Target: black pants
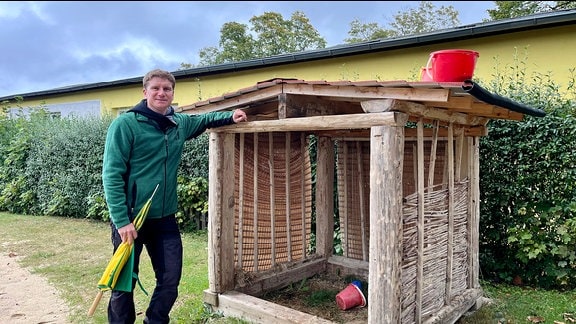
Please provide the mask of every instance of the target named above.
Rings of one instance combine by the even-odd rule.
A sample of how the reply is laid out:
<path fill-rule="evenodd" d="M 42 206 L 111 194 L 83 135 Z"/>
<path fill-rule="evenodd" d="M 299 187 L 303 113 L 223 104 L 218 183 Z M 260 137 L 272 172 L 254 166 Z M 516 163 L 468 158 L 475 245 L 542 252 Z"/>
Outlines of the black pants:
<path fill-rule="evenodd" d="M 147 219 L 142 226 L 134 243 L 134 273 L 139 274 L 139 266 L 140 256 L 144 245 L 149 254 L 156 278 L 156 285 L 146 312 L 144 323 L 169 323 L 169 313 L 178 295 L 178 288 L 182 272 L 182 259 L 183 253 L 182 242 L 175 216 L 171 215 L 160 219 Z M 108 321 L 112 324 L 120 324 L 135 323 L 136 317 L 133 292 L 112 291 L 108 307 Z M 115 250 L 121 244 L 121 239 L 113 224 L 112 226 L 112 242 Z M 132 287 L 134 288 L 136 281 L 134 280 Z"/>

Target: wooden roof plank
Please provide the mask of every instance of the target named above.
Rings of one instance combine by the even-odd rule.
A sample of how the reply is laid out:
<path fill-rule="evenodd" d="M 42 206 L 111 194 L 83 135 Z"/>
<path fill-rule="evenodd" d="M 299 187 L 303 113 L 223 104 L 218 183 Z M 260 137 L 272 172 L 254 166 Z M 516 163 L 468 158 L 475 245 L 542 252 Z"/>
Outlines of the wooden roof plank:
<path fill-rule="evenodd" d="M 249 107 L 251 102 L 261 101 L 277 97 L 282 91 L 282 85 L 276 85 L 271 87 L 261 89 L 257 91 L 250 92 L 223 100 L 216 102 L 209 102 L 211 103 L 202 102 L 190 105 L 180 107 L 180 112 L 199 114 L 214 111 L 227 110 L 246 107 Z"/>
<path fill-rule="evenodd" d="M 407 87 L 393 87 L 389 88 L 383 87 L 370 87 L 323 85 L 295 84 L 291 84 L 284 87 L 284 93 L 322 96 L 359 98 L 366 99 L 387 99 L 385 98 L 418 101 L 447 101 L 449 97 L 449 90 L 445 89 L 436 89 L 422 88 L 418 89 Z"/>

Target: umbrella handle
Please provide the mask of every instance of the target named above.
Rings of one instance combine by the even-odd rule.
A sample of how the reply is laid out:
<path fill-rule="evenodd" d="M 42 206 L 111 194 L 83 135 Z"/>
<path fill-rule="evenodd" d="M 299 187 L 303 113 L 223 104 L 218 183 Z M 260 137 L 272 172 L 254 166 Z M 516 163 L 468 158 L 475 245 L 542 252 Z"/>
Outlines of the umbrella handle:
<path fill-rule="evenodd" d="M 96 296 L 95 300 L 93 301 L 92 305 L 89 310 L 88 312 L 88 316 L 92 316 L 94 314 L 95 310 L 99 303 L 103 295 L 103 291 L 101 289 Z"/>

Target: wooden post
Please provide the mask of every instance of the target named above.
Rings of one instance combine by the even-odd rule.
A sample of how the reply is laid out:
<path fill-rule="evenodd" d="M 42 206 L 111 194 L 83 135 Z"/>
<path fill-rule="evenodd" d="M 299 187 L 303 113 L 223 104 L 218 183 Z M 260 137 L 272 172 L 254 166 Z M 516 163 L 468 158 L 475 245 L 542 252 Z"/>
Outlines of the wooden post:
<path fill-rule="evenodd" d="M 349 230 L 348 226 L 350 222 L 349 211 L 349 203 L 350 197 L 348 185 L 348 180 L 343 180 L 341 186 L 339 183 L 339 191 L 341 187 L 343 194 L 340 194 L 341 203 L 340 204 L 341 207 L 339 211 L 339 219 L 340 223 L 339 226 L 341 237 L 341 245 L 343 252 L 343 256 L 347 258 L 350 256 L 349 253 L 350 251 L 348 246 L 349 236 Z M 339 156 L 344 156 L 343 161 L 343 169 L 342 173 L 343 179 L 349 179 L 349 175 L 348 173 L 350 160 L 349 162 L 349 142 L 344 142 L 342 149 L 342 153 L 344 153 Z"/>
<path fill-rule="evenodd" d="M 424 282 L 423 284 L 424 244 L 424 233 L 425 219 L 424 215 L 425 209 L 425 195 L 424 172 L 425 167 L 424 154 L 424 141 L 423 118 L 420 118 L 417 124 L 417 194 L 418 198 L 417 215 L 417 241 L 418 239 L 417 246 L 418 256 L 417 260 L 416 283 L 415 314 L 416 322 L 417 324 L 421 323 L 422 311 L 423 290 Z"/>
<path fill-rule="evenodd" d="M 277 261 L 276 250 L 276 204 L 275 206 L 276 199 L 275 195 L 276 191 L 275 185 L 274 162 L 274 137 L 272 132 L 268 132 L 269 140 L 268 160 L 269 168 L 269 177 L 270 191 L 269 195 L 270 203 L 270 218 L 271 235 L 270 239 L 271 243 L 271 265 L 273 269 L 276 265 L 276 259 Z"/>
<path fill-rule="evenodd" d="M 234 288 L 234 184 L 234 158 L 234 134 L 210 132 L 209 137 L 209 177 L 208 212 L 209 216 L 208 233 L 208 257 L 209 279 L 209 291 L 216 293 L 221 293 Z"/>
<path fill-rule="evenodd" d="M 300 184 L 301 194 L 300 201 L 301 199 L 301 207 L 302 237 L 302 258 L 305 259 L 307 255 L 307 232 L 306 221 L 307 217 L 306 208 L 306 195 L 305 191 L 306 187 L 305 182 L 306 168 L 303 167 L 301 173 L 301 178 L 302 180 Z M 308 151 L 306 137 L 304 133 L 300 133 L 300 154 L 303 159 L 302 163 L 308 166 L 308 159 L 304 159 L 305 156 L 308 156 L 307 149 Z"/>
<path fill-rule="evenodd" d="M 378 323 L 395 324 L 400 322 L 401 312 L 401 286 L 402 238 L 402 187 L 404 136 L 404 125 L 407 120 L 407 115 L 400 113 L 395 113 L 396 125 L 388 126 L 371 126 L 370 191 L 370 231 L 368 313 L 368 323 Z"/>
<path fill-rule="evenodd" d="M 253 216 L 253 254 L 254 267 L 253 271 L 258 273 L 259 263 L 258 255 L 259 245 L 258 228 L 259 224 L 258 213 L 259 197 L 258 192 L 258 178 L 259 174 L 258 170 L 259 148 L 259 133 L 254 133 L 253 160 Z"/>
<path fill-rule="evenodd" d="M 438 140 L 439 124 L 439 120 L 434 120 L 433 125 L 433 134 L 431 143 L 430 158 L 429 166 L 428 189 L 428 193 L 433 191 L 435 171 L 435 165 L 437 152 Z"/>
<path fill-rule="evenodd" d="M 239 139 L 239 151 L 238 174 L 239 197 L 238 206 L 238 224 L 237 263 L 234 267 L 238 269 L 243 269 L 244 264 L 243 260 L 244 226 L 244 209 L 245 199 L 244 190 L 245 176 L 244 178 L 245 171 L 245 167 L 244 163 L 245 159 L 245 134 L 241 132 Z"/>
<path fill-rule="evenodd" d="M 469 174 L 470 178 L 469 189 L 469 219 L 468 224 L 469 252 L 469 265 L 470 271 L 468 284 L 469 288 L 479 288 L 479 230 L 480 200 L 479 177 L 479 149 L 480 137 L 472 137 L 468 139 L 469 165 Z"/>
<path fill-rule="evenodd" d="M 335 159 L 334 150 L 334 145 L 330 137 L 319 136 L 317 144 L 316 199 L 316 253 L 328 259 L 332 255 L 333 245 L 334 223 L 334 163 Z"/>
<path fill-rule="evenodd" d="M 362 146 L 360 141 L 356 141 L 356 154 L 358 173 L 358 188 L 359 196 L 360 218 L 361 233 L 362 247 L 362 261 L 368 261 L 368 250 L 367 246 L 368 238 L 366 234 L 366 223 L 364 189 L 364 176 L 362 158 Z"/>
<path fill-rule="evenodd" d="M 291 132 L 285 132 L 285 173 L 286 171 L 285 179 L 286 203 L 285 207 L 286 227 L 286 231 L 288 262 L 292 262 L 292 234 L 291 227 L 292 223 L 291 214 L 291 202 L 292 198 L 291 189 L 291 173 L 290 162 L 291 140 Z"/>
<path fill-rule="evenodd" d="M 447 150 L 448 160 L 447 158 L 448 172 L 448 222 L 447 253 L 446 276 L 445 299 L 445 305 L 449 305 L 452 298 L 453 270 L 454 248 L 454 216 L 455 212 L 454 197 L 455 192 L 454 185 L 454 146 L 453 125 L 451 122 L 448 127 Z"/>

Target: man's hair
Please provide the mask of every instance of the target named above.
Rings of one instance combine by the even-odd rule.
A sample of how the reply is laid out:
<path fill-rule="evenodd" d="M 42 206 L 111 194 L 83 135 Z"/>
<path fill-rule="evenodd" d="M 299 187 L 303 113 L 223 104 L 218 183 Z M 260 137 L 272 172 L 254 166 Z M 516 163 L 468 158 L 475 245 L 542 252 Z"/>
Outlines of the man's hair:
<path fill-rule="evenodd" d="M 152 78 L 156 77 L 164 79 L 170 81 L 172 85 L 172 88 L 175 88 L 175 82 L 176 84 L 175 78 L 170 72 L 159 69 L 155 69 L 150 71 L 143 77 L 143 87 L 146 88 L 148 83 Z"/>

